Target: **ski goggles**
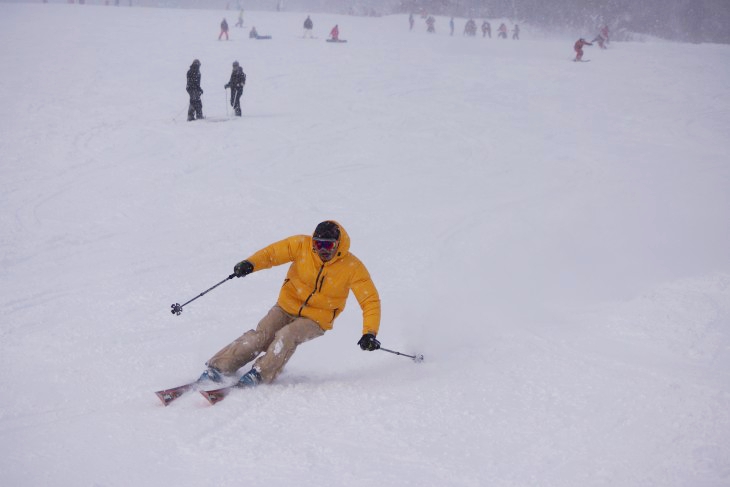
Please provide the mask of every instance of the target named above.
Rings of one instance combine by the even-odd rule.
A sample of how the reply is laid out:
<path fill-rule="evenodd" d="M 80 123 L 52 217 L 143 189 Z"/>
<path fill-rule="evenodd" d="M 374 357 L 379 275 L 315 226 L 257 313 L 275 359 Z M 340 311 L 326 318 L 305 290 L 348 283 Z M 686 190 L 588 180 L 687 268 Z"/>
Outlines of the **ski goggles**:
<path fill-rule="evenodd" d="M 316 250 L 331 251 L 336 248 L 338 243 L 337 239 L 319 238 L 313 238 L 313 245 Z"/>

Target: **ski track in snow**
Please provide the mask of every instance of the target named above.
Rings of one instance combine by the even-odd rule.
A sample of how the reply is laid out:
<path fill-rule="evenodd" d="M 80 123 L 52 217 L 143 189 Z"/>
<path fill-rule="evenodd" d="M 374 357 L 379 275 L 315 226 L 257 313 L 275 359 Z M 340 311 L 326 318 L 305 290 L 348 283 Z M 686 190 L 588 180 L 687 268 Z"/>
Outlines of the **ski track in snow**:
<path fill-rule="evenodd" d="M 730 484 L 730 175 L 730 46 L 659 42 L 610 44 L 609 50 L 586 49 L 591 63 L 571 63 L 573 39 L 590 33 L 566 32 L 563 38 L 545 38 L 524 25 L 521 42 L 447 36 L 447 18 L 437 18 L 437 35 L 427 35 L 422 21 L 409 33 L 406 15 L 367 18 L 314 14 L 316 41 L 300 39 L 303 13 L 246 11 L 246 22 L 274 38 L 259 44 L 234 27 L 229 42 L 216 41 L 221 17 L 235 22 L 235 12 L 56 5 L 0 4 L 0 32 L 9 47 L 1 52 L 0 102 L 10 113 L 0 120 L 1 297 L 0 363 L 5 371 L 0 405 L 0 485 L 150 486 L 154 485 L 541 486 L 722 486 Z M 215 351 L 253 326 L 273 304 L 287 269 L 281 267 L 229 282 L 172 316 L 169 304 L 186 302 L 229 274 L 234 264 L 270 242 L 311 229 L 328 217 L 342 221 L 353 239 L 352 251 L 368 266 L 383 300 L 382 346 L 426 356 L 422 364 L 384 353 L 362 353 L 355 344 L 362 330 L 358 305 L 352 298 L 333 331 L 300 347 L 274 385 L 235 393 L 214 408 L 194 392 L 163 408 L 151 392 L 190 381 Z M 185 72 L 194 57 L 202 61 L 203 112 L 216 123 L 186 122 Z M 237 59 L 248 76 L 241 119 L 233 118 L 224 86 Z M 327 45 L 325 35 L 336 22 L 348 44 Z"/>

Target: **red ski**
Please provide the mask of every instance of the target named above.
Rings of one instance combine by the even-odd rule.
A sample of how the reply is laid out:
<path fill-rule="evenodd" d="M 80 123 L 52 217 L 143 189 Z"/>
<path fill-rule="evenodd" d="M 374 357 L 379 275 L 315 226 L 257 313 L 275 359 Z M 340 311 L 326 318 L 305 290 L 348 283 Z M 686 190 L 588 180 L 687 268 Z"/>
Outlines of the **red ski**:
<path fill-rule="evenodd" d="M 169 389 L 159 391 L 155 392 L 157 396 L 162 402 L 164 406 L 166 406 L 186 393 L 192 390 L 197 389 L 199 384 L 197 381 Z"/>
<path fill-rule="evenodd" d="M 225 387 L 214 390 L 204 390 L 200 391 L 201 395 L 206 398 L 211 405 L 214 405 L 221 401 L 233 390 L 241 387 L 237 385 L 233 385 Z"/>

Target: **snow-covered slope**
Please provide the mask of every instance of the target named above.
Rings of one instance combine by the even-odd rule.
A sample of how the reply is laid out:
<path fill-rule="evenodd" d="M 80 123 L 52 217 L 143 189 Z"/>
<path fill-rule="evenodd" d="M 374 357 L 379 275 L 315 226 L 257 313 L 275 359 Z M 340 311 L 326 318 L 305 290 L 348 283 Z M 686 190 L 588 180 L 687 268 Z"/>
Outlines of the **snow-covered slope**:
<path fill-rule="evenodd" d="M 730 46 L 661 43 L 613 44 L 605 51 L 587 47 L 588 63 L 572 63 L 572 43 L 583 31 L 554 40 L 533 36 L 526 25 L 520 42 L 446 35 L 447 19 L 438 18 L 437 35 L 427 35 L 421 20 L 410 33 L 405 15 L 373 19 L 316 14 L 315 40 L 301 39 L 303 14 L 246 12 L 244 29 L 231 28 L 231 41 L 217 41 L 219 20 L 234 12 L 0 4 L 0 107 L 0 178 L 3 190 L 0 200 L 0 366 L 0 484 L 10 486 L 248 485 L 447 486 L 718 486 L 730 484 L 730 89 Z M 356 346 L 362 321 L 354 298 L 332 332 L 301 347 L 275 385 L 233 395 L 212 409 L 200 396 L 187 396 L 165 409 L 151 392 L 195 378 L 211 354 L 252 326 L 275 301 L 285 267 L 230 281 L 173 316 L 168 306 L 190 299 L 227 276 L 236 262 L 274 240 L 311 230 L 328 217 L 342 221 L 379 288 L 384 308 L 380 337 L 384 347 L 426 355 L 422 365 L 384 352 L 364 353 Z M 248 76 L 242 120 L 186 123 L 185 73 L 193 58 L 201 59 L 204 113 L 213 119 L 227 117 L 226 84 L 232 61 L 239 60 Z M 323 42 L 336 22 L 347 45 Z M 271 41 L 248 40 L 252 24 Z"/>

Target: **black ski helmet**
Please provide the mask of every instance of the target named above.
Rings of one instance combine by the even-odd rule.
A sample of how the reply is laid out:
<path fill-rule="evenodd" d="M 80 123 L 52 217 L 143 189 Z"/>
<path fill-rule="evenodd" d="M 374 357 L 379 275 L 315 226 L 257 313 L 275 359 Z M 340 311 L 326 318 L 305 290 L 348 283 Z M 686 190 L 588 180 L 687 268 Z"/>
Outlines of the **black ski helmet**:
<path fill-rule="evenodd" d="M 194 61 L 193 61 L 191 66 L 194 66 L 199 67 L 201 64 L 199 60 L 198 59 L 194 59 Z"/>
<path fill-rule="evenodd" d="M 329 221 L 324 221 L 319 223 L 314 231 L 313 238 L 334 239 L 339 241 L 340 237 L 340 230 L 338 226 L 335 222 Z"/>
<path fill-rule="evenodd" d="M 234 61 L 232 65 L 234 69 L 239 67 L 239 63 L 238 61 Z"/>

